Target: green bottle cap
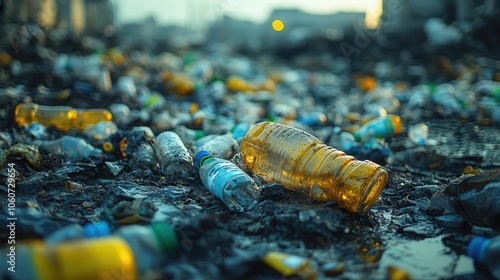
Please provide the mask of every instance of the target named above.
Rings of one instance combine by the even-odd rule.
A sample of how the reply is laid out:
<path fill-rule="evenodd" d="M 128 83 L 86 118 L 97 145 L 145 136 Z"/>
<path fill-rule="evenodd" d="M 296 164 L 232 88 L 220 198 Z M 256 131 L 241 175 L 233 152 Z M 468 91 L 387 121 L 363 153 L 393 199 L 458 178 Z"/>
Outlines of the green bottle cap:
<path fill-rule="evenodd" d="M 361 137 L 359 133 L 355 132 L 352 133 L 352 134 L 354 137 L 356 141 L 357 142 L 361 142 Z"/>
<path fill-rule="evenodd" d="M 174 253 L 178 250 L 179 244 L 177 236 L 175 232 L 171 226 L 167 223 L 163 222 L 151 223 L 151 227 L 157 238 L 160 244 L 161 250 L 166 253 Z"/>

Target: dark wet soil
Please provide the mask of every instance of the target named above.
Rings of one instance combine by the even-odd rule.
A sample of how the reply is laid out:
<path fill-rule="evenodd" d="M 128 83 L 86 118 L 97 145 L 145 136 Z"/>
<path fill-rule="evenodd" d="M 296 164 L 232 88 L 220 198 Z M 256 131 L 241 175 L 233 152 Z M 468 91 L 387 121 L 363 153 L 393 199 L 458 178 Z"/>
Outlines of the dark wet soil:
<path fill-rule="evenodd" d="M 181 248 L 177 255 L 171 257 L 162 270 L 167 277 L 177 279 L 282 279 L 283 277 L 262 262 L 261 258 L 267 251 L 280 251 L 310 259 L 319 279 L 334 277 L 341 279 L 388 279 L 388 266 L 403 270 L 414 279 L 475 279 L 481 276 L 474 272 L 473 262 L 464 254 L 468 241 L 476 232 L 458 216 L 445 211 L 446 207 L 436 206 L 432 196 L 462 174 L 464 167 L 469 165 L 482 171 L 500 168 L 500 130 L 495 127 L 479 126 L 474 123 L 455 120 L 428 120 L 429 138 L 436 153 L 446 158 L 435 170 L 419 168 L 436 159 L 431 155 L 410 153 L 390 165 L 384 165 L 389 171 L 389 180 L 379 200 L 366 215 L 361 216 L 339 209 L 335 203 L 314 201 L 276 184 L 265 184 L 258 206 L 248 213 L 232 213 L 202 185 L 196 174 L 177 182 L 170 182 L 157 174 L 115 166 L 123 172 L 114 172 L 104 163 L 97 161 L 62 165 L 45 163 L 43 168 L 36 170 L 27 164 L 25 160 L 15 160 L 18 175 L 17 208 L 22 226 L 18 228 L 17 239 L 41 237 L 67 224 L 106 220 L 115 227 L 129 223 L 148 223 L 157 220 L 171 222 L 179 237 Z M 399 136 L 387 141 L 394 151 L 409 145 L 405 131 Z M 341 275 L 332 276 L 325 267 L 333 264 L 345 267 Z M 68 181 L 80 183 L 82 187 L 70 189 L 67 185 Z M 37 216 L 23 211 L 28 208 L 34 208 L 40 212 Z M 3 182 L 6 175 L 4 168 L 1 174 Z M 22 215 L 27 217 L 23 223 Z"/>

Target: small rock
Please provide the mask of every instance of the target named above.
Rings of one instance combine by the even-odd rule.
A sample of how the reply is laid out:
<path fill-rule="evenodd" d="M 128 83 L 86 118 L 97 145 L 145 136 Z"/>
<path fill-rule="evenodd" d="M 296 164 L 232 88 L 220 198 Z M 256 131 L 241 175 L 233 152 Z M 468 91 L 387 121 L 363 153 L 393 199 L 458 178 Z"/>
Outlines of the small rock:
<path fill-rule="evenodd" d="M 82 203 L 82 206 L 86 208 L 90 208 L 92 205 L 92 203 L 86 201 Z"/>

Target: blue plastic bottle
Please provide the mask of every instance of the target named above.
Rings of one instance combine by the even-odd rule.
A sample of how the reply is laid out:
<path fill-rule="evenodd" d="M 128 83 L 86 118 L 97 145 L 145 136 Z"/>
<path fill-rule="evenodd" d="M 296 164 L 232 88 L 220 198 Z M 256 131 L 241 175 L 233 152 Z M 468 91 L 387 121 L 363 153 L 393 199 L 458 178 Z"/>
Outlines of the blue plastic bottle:
<path fill-rule="evenodd" d="M 500 236 L 493 238 L 487 238 L 480 236 L 473 238 L 469 244 L 467 251 L 467 255 L 472 258 L 473 258 L 476 265 L 487 269 L 495 279 L 500 279 Z"/>
<path fill-rule="evenodd" d="M 202 150 L 195 155 L 195 165 L 199 170 L 200 179 L 210 192 L 223 201 L 231 211 L 242 212 L 252 209 L 257 203 L 260 196 L 261 189 L 256 184 L 252 178 L 233 163 L 226 160 L 215 158 L 206 151 Z"/>

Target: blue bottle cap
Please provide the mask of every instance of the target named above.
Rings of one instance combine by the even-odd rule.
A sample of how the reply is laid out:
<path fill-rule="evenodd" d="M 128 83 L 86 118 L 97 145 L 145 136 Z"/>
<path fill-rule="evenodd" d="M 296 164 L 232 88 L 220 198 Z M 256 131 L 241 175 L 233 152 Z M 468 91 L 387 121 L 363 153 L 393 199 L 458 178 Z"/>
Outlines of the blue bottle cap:
<path fill-rule="evenodd" d="M 200 167 L 199 163 L 203 157 L 210 156 L 210 153 L 208 151 L 204 150 L 201 150 L 196 153 L 194 161 L 194 165 L 197 167 Z"/>
<path fill-rule="evenodd" d="M 479 264 L 484 264 L 485 259 L 484 258 L 485 253 L 487 248 L 491 242 L 491 240 L 492 239 L 484 237 L 478 236 L 473 238 L 469 244 L 467 251 L 467 255 L 472 258 Z"/>
<path fill-rule="evenodd" d="M 102 221 L 101 222 L 95 223 L 90 223 L 83 226 L 83 230 L 86 236 L 90 238 L 100 237 L 104 236 L 108 236 L 111 235 L 111 230 L 109 226 L 106 222 Z"/>

